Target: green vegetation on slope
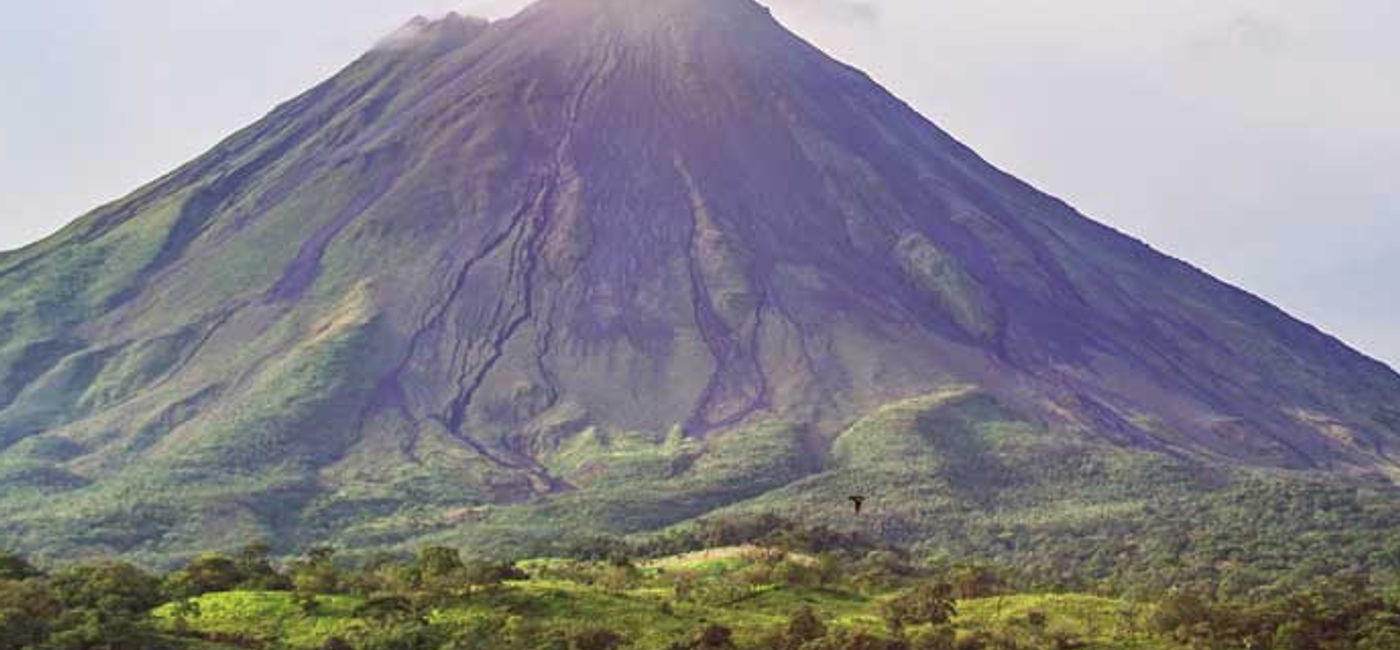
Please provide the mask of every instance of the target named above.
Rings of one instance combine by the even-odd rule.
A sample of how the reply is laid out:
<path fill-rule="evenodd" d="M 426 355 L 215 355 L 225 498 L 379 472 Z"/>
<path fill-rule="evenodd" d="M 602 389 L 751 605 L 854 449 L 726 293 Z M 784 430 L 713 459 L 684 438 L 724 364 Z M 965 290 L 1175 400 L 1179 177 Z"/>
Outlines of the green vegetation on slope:
<path fill-rule="evenodd" d="M 599 537 L 626 535 L 633 544 L 682 552 L 667 540 L 697 520 L 775 513 L 934 555 L 978 559 L 1042 577 L 1042 586 L 1077 588 L 1111 582 L 1119 590 L 1161 591 L 1179 583 L 1211 582 L 1236 595 L 1267 588 L 1293 589 L 1323 575 L 1356 578 L 1400 570 L 1400 497 L 1392 484 L 1329 474 L 1238 469 L 1081 439 L 1017 418 L 981 391 L 959 386 L 886 406 L 853 424 L 832 443 L 829 457 L 814 464 L 801 427 L 773 419 L 701 440 L 679 436 L 589 428 L 537 453 L 545 470 L 573 488 L 547 497 L 500 505 L 476 486 L 513 477 L 462 451 L 444 434 L 419 437 L 417 463 L 354 438 L 284 438 L 290 423 L 349 417 L 367 389 L 375 324 L 350 296 L 320 328 L 321 336 L 269 364 L 275 367 L 212 413 L 201 436 L 170 436 L 118 480 L 96 486 L 63 463 L 81 450 L 63 437 L 34 437 L 0 454 L 0 475 L 8 487 L 0 506 L 12 519 L 3 539 L 41 557 L 62 557 L 94 546 L 164 567 L 180 560 L 170 548 L 226 548 L 230 540 L 264 537 L 279 540 L 282 554 L 328 539 L 353 553 L 382 547 L 404 551 L 424 545 L 462 546 L 474 556 L 520 558 L 560 554 Z M 313 482 L 304 473 L 327 453 L 341 453 L 335 472 Z M 168 427 L 184 418 L 179 402 L 143 426 Z M 853 518 L 846 498 L 854 493 L 869 496 L 863 517 Z"/>
<path fill-rule="evenodd" d="M 561 557 L 509 563 L 464 560 L 456 549 L 430 546 L 411 556 L 381 554 L 350 561 L 324 546 L 278 568 L 264 545 L 252 545 L 231 556 L 208 554 L 162 577 L 119 562 L 71 566 L 46 575 L 17 556 L 0 554 L 0 650 L 126 650 L 228 648 L 283 650 L 943 650 L 1237 650 L 1391 650 L 1400 636 L 1400 584 L 1318 580 L 1296 590 L 1229 598 L 1205 585 L 1183 585 L 1148 597 L 1035 590 L 1029 577 L 980 565 L 925 559 L 824 530 L 781 523 L 751 543 L 644 560 L 616 552 L 606 560 Z M 738 519 L 695 532 L 699 536 L 763 530 Z"/>
<path fill-rule="evenodd" d="M 1321 575 L 1360 577 L 1399 570 L 1400 491 L 1387 481 L 1316 473 L 1251 470 L 1124 448 L 1093 440 L 1073 437 L 1018 418 L 980 391 L 958 387 L 886 406 L 848 428 L 833 444 L 833 458 L 826 470 L 715 513 L 719 516 L 777 513 L 865 535 L 924 553 L 976 558 L 1062 581 L 1066 586 L 1106 580 L 1125 587 L 1163 589 L 1175 584 L 1200 581 L 1224 582 L 1240 592 L 1280 582 L 1295 586 Z M 852 519 L 845 498 L 853 493 L 869 496 L 862 519 Z"/>

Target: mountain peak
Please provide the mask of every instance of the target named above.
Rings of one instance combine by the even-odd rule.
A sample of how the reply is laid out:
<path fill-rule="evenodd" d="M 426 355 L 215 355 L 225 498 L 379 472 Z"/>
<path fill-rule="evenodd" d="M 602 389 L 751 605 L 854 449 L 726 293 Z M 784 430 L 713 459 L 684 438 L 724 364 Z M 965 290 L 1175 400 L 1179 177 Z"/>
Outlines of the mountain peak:
<path fill-rule="evenodd" d="M 602 25 L 626 31 L 650 31 L 658 29 L 682 30 L 721 25 L 731 29 L 771 16 L 767 8 L 752 0 L 540 0 L 523 13 L 538 16 L 550 16 L 580 24 L 585 24 L 600 21 Z"/>
<path fill-rule="evenodd" d="M 381 51 L 394 51 L 409 50 L 432 46 L 460 46 L 484 30 L 489 26 L 489 21 L 481 18 L 464 16 L 456 12 L 451 12 L 440 18 L 433 19 L 420 15 L 416 16 L 401 27 L 379 41 L 373 49 Z"/>
<path fill-rule="evenodd" d="M 692 14 L 721 15 L 725 12 L 740 10 L 765 10 L 756 0 L 538 0 L 535 4 L 536 10 L 580 10 L 598 12 L 620 12 L 649 15 L 662 14 L 680 15 Z"/>
<path fill-rule="evenodd" d="M 509 507 L 561 498 L 615 528 L 654 529 L 784 488 L 798 493 L 846 481 L 828 467 L 921 444 L 974 454 L 968 475 L 980 473 L 1001 441 L 1049 440 L 1249 466 L 1400 474 L 1400 377 L 1273 307 L 1097 223 L 989 165 L 875 83 L 800 41 L 751 0 L 543 0 L 509 20 L 415 19 L 350 67 L 175 172 L 25 252 L 0 258 L 0 510 L 0 531 L 70 531 L 77 547 L 167 548 L 219 530 L 281 537 L 300 522 L 306 542 L 340 533 L 348 541 L 432 532 L 417 516 L 428 511 L 444 526 L 512 527 Z M 907 423 L 894 439 L 851 424 L 873 413 Z M 894 416 L 920 395 L 944 417 Z M 136 519 L 158 521 L 138 534 L 92 524 Z M 625 501 L 607 501 L 600 488 L 638 480 Z M 663 514 L 641 524 L 629 515 L 652 499 Z M 934 495 L 940 476 L 909 474 L 909 483 Z"/>

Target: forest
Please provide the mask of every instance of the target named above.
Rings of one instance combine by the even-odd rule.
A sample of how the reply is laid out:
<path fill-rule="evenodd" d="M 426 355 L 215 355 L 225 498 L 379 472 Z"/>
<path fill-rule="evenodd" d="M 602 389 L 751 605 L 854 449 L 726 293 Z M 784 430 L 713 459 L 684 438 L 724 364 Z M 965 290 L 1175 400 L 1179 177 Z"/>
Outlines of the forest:
<path fill-rule="evenodd" d="M 0 650 L 230 650 L 607 650 L 629 648 L 665 650 L 1032 650 L 1045 649 L 1238 650 L 1393 650 L 1400 647 L 1400 579 L 1318 575 L 1241 592 L 1223 580 L 1134 589 L 1102 580 L 1068 581 L 1017 568 L 910 553 L 856 535 L 769 517 L 715 520 L 645 542 L 600 538 L 572 544 L 554 556 L 506 561 L 474 558 L 450 547 L 427 547 L 412 553 L 345 553 L 319 546 L 289 558 L 275 557 L 268 545 L 255 542 L 231 552 L 202 554 L 173 571 L 158 573 L 116 560 L 43 567 L 15 554 L 0 555 Z"/>

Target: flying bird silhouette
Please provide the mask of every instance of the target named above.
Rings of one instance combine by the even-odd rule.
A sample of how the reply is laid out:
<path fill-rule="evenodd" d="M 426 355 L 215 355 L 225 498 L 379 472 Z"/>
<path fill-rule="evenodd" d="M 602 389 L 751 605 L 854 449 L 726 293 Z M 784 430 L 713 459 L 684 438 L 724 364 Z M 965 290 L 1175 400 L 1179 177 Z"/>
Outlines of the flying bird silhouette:
<path fill-rule="evenodd" d="M 849 500 L 853 503 L 855 514 L 860 515 L 863 505 L 867 498 L 863 496 L 850 496 Z"/>

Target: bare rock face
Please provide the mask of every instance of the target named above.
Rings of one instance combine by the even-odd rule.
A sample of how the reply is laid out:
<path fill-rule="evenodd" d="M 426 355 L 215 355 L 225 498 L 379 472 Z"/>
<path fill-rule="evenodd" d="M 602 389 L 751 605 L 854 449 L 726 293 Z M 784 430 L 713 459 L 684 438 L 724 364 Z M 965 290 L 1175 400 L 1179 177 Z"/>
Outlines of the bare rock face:
<path fill-rule="evenodd" d="M 514 18 L 491 24 L 458 17 L 409 23 L 344 71 L 163 178 L 32 247 L 0 256 L 0 446 L 0 520 L 17 540 L 65 539 L 57 553 L 97 550 L 172 552 L 255 533 L 290 542 L 333 538 L 354 527 L 358 542 L 406 538 L 476 521 L 481 510 L 566 497 L 583 505 L 625 440 L 669 451 L 664 477 L 701 476 L 737 437 L 773 435 L 782 470 L 733 493 L 710 493 L 699 507 L 657 499 L 658 525 L 689 518 L 820 472 L 844 427 L 883 404 L 970 385 L 1020 418 L 1059 433 L 1130 449 L 1253 466 L 1389 474 L 1400 429 L 1400 376 L 1259 300 L 1097 223 L 992 167 L 867 78 L 799 40 L 751 0 L 543 0 Z M 42 524 L 29 511 L 42 501 L 58 518 Z"/>

